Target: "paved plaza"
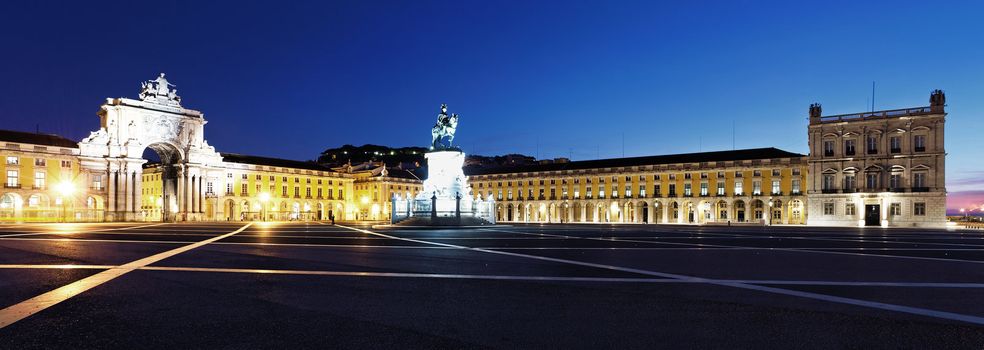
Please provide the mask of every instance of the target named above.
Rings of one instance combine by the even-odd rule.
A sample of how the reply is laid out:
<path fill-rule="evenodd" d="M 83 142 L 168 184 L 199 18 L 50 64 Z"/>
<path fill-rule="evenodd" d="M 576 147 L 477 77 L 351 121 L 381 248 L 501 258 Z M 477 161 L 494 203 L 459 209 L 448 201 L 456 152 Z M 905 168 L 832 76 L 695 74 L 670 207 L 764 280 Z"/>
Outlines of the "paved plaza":
<path fill-rule="evenodd" d="M 984 345 L 984 233 L 977 231 L 944 231 L 866 228 L 676 226 L 672 225 L 503 225 L 489 228 L 412 230 L 315 223 L 255 223 L 163 224 L 145 223 L 0 225 L 0 349 L 95 348 L 582 348 L 980 348 Z"/>

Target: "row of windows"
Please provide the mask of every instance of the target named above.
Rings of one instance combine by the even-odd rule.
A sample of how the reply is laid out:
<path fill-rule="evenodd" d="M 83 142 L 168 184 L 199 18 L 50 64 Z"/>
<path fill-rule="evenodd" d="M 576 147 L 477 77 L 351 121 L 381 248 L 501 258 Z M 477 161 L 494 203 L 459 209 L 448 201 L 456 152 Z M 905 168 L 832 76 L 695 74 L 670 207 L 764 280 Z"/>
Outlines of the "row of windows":
<path fill-rule="evenodd" d="M 268 181 L 272 182 L 276 181 L 277 176 L 272 175 L 268 175 Z M 257 174 L 253 177 L 257 181 L 262 181 L 263 175 Z M 240 175 L 242 180 L 248 180 L 249 178 L 248 174 L 244 173 Z M 300 177 L 293 177 L 293 183 L 300 183 Z M 288 176 L 282 176 L 281 179 L 282 182 L 288 182 Z M 316 179 L 316 184 L 320 185 L 323 184 L 323 180 L 319 178 L 320 179 Z M 233 179 L 233 173 L 227 173 L 227 179 Z M 305 183 L 310 184 L 312 183 L 311 178 L 305 178 Z M 329 179 L 327 182 L 328 185 L 333 185 L 333 180 Z"/>
<path fill-rule="evenodd" d="M 312 193 L 315 193 L 318 198 L 322 198 L 335 199 L 334 196 L 336 189 L 328 188 L 326 192 L 324 188 L 315 188 L 313 192 L 311 187 L 304 187 L 304 196 L 309 198 L 313 197 Z M 242 183 L 240 186 L 240 196 L 246 196 L 250 195 L 248 184 Z M 289 197 L 290 194 L 288 186 L 282 186 L 280 193 L 281 197 Z M 226 195 L 233 195 L 233 183 L 226 183 Z M 301 196 L 301 187 L 295 186 L 292 193 L 295 198 Z M 206 187 L 206 193 L 212 193 L 213 183 L 211 182 L 207 182 Z M 262 192 L 262 185 L 256 183 L 254 195 Z M 344 189 L 337 189 L 338 197 L 337 199 L 344 199 Z M 269 194 L 277 194 L 276 186 L 272 185 L 269 188 Z M 327 197 L 324 196 L 327 192 Z"/>
<path fill-rule="evenodd" d="M 20 165 L 20 158 L 16 156 L 6 156 L 6 165 Z M 48 161 L 44 158 L 34 158 L 34 166 L 46 166 Z M 64 168 L 70 168 L 72 163 L 70 160 L 60 160 L 60 166 Z"/>
<path fill-rule="evenodd" d="M 651 177 L 644 175 L 638 176 L 638 182 L 644 183 L 649 179 L 656 181 L 661 181 L 662 177 L 659 173 Z M 536 182 L 541 186 L 549 182 L 550 185 L 557 185 L 557 179 L 544 180 L 542 179 Z M 772 177 L 781 176 L 779 169 L 772 169 Z M 734 171 L 734 177 L 739 178 L 743 178 L 743 171 Z M 792 176 L 801 176 L 801 172 L 798 168 L 792 170 Z M 693 179 L 693 173 L 684 173 L 684 179 L 689 180 Z M 700 179 L 708 179 L 709 176 L 707 172 L 699 173 Z M 759 170 L 754 170 L 753 177 L 761 177 L 763 173 Z M 725 179 L 725 172 L 717 172 L 717 179 Z M 581 179 L 575 178 L 570 181 L 574 184 L 581 184 Z M 669 174 L 668 180 L 677 180 L 676 174 Z M 632 180 L 632 176 L 626 176 L 624 183 L 630 183 Z M 534 180 L 527 180 L 525 184 L 529 186 L 534 186 Z M 617 183 L 619 177 L 615 176 L 611 178 L 611 183 Z M 560 184 L 564 185 L 568 184 L 569 179 L 561 179 Z M 479 182 L 477 188 L 484 188 L 487 183 Z M 499 181 L 495 183 L 495 187 L 503 187 L 503 182 Z M 588 184 L 593 183 L 592 178 L 586 178 L 584 182 Z M 598 183 L 605 183 L 607 178 L 598 178 Z M 516 186 L 523 186 L 524 181 L 515 181 Z M 513 181 L 507 181 L 505 186 L 513 186 Z M 488 187 L 493 187 L 493 183 L 488 183 Z"/>
<path fill-rule="evenodd" d="M 882 189 L 882 174 L 879 172 L 867 172 L 864 175 L 866 189 Z M 913 172 L 911 178 L 911 188 L 916 189 L 924 189 L 928 187 L 927 176 L 927 172 Z M 900 189 L 904 188 L 905 182 L 902 173 L 898 172 L 894 172 L 889 175 L 887 188 L 892 189 Z M 857 175 L 852 173 L 843 174 L 842 189 L 849 190 L 854 190 L 858 188 L 856 179 Z M 834 190 L 836 182 L 834 174 L 823 174 L 822 190 Z"/>
<path fill-rule="evenodd" d="M 484 192 L 480 190 L 475 194 L 484 198 L 494 195 L 497 200 L 513 200 L 513 189 L 506 190 L 504 198 L 503 189 L 499 188 L 495 194 L 490 190 Z M 646 185 L 639 185 L 634 193 L 631 186 L 627 186 L 624 190 L 625 197 L 631 197 L 635 192 L 640 197 L 647 197 Z M 798 196 L 801 192 L 801 179 L 791 180 L 791 194 Z M 780 180 L 771 180 L 771 195 L 782 195 Z M 752 184 L 752 195 L 763 195 L 762 181 L 755 180 Z M 707 196 L 711 195 L 708 182 L 701 182 L 699 190 L 699 196 Z M 744 195 L 743 182 L 735 182 L 732 195 Z M 692 184 L 686 182 L 683 187 L 683 196 L 694 196 Z M 715 194 L 719 196 L 726 195 L 725 182 L 718 182 Z M 606 188 L 604 184 L 598 184 L 597 189 L 598 198 L 606 198 Z M 667 195 L 672 197 L 677 195 L 677 189 L 676 184 L 669 184 Z M 617 198 L 621 194 L 618 184 L 613 184 L 611 193 L 613 198 Z M 593 187 L 588 186 L 585 190 L 585 199 L 593 198 Z M 654 189 L 655 195 L 662 195 L 661 184 L 655 184 Z M 579 189 L 573 189 L 573 199 L 581 199 L 581 194 Z M 561 198 L 566 199 L 569 193 L 567 188 L 561 188 Z M 550 198 L 555 199 L 558 191 L 552 187 L 549 191 Z M 545 198 L 545 189 L 540 188 L 536 198 Z M 534 198 L 534 189 L 526 189 L 527 198 Z M 516 192 L 522 196 L 524 190 L 520 189 Z"/>
<path fill-rule="evenodd" d="M 926 202 L 915 202 L 913 205 L 912 215 L 917 216 L 926 216 Z M 896 202 L 891 204 L 890 202 L 888 216 L 902 216 L 902 207 L 901 203 Z M 836 215 L 835 203 L 828 202 L 823 204 L 823 215 Z M 855 203 L 847 203 L 844 208 L 844 215 L 849 216 L 853 216 L 857 215 L 857 209 Z"/>
<path fill-rule="evenodd" d="M 6 170 L 6 178 L 4 183 L 4 187 L 11 188 L 17 188 L 21 187 L 20 178 L 20 170 Z M 45 189 L 47 184 L 47 173 L 43 171 L 35 171 L 34 176 L 33 189 Z"/>
<path fill-rule="evenodd" d="M 912 146 L 912 152 L 926 152 L 926 135 L 913 135 Z M 878 136 L 870 135 L 866 138 L 865 151 L 868 154 L 879 154 L 878 147 L 879 143 Z M 902 153 L 902 136 L 891 136 L 889 139 L 889 152 L 893 154 Z M 857 147 L 855 139 L 844 139 L 843 154 L 847 156 L 857 155 Z M 823 140 L 823 150 L 824 156 L 830 157 L 835 155 L 835 140 Z"/>

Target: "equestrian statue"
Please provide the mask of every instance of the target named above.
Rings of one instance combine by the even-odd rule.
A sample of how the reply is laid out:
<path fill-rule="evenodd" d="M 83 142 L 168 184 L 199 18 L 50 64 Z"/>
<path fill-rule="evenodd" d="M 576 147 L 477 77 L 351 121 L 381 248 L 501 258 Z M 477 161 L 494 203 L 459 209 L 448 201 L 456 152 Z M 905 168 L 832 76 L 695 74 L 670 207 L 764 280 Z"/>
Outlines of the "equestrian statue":
<path fill-rule="evenodd" d="M 453 113 L 449 116 L 447 113 L 447 108 L 446 104 L 441 104 L 441 110 L 436 123 L 432 129 L 432 150 L 454 150 L 452 143 L 458 122 L 458 115 Z"/>

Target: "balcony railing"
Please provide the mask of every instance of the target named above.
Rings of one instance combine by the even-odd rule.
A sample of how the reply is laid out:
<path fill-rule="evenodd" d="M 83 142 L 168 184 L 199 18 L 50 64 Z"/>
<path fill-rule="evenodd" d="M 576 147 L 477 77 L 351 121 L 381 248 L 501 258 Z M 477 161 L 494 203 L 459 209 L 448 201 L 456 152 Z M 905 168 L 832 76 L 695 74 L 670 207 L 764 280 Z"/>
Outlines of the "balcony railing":
<path fill-rule="evenodd" d="M 838 193 L 838 190 L 836 189 L 823 189 L 822 188 L 821 193 L 826 194 L 833 194 Z"/>
<path fill-rule="evenodd" d="M 891 151 L 890 152 L 894 154 L 897 153 L 901 153 L 901 148 L 893 148 L 889 150 Z"/>
<path fill-rule="evenodd" d="M 21 186 L 20 184 L 14 184 L 6 183 L 5 185 L 4 183 L 4 188 L 14 189 L 18 189 L 22 187 Z"/>
<path fill-rule="evenodd" d="M 927 187 L 912 187 L 911 190 L 913 192 L 929 192 L 929 188 Z"/>
<path fill-rule="evenodd" d="M 914 147 L 914 151 L 917 152 L 925 152 L 926 150 L 926 148 L 924 147 Z"/>
<path fill-rule="evenodd" d="M 867 152 L 867 154 L 871 155 L 876 154 L 878 154 L 878 150 L 876 149 L 868 149 Z"/>
<path fill-rule="evenodd" d="M 930 114 L 932 111 L 930 106 L 920 107 L 902 109 L 888 110 L 840 115 L 826 116 L 820 117 L 820 122 L 823 123 L 839 122 L 853 120 L 861 120 L 897 117 L 912 115 Z"/>

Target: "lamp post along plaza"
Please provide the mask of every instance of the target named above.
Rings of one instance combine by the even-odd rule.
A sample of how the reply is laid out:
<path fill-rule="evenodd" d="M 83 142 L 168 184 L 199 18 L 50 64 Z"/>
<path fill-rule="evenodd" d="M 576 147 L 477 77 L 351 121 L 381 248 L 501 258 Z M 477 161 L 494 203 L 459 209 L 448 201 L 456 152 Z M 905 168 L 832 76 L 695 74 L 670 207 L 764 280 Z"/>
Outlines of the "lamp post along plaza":
<path fill-rule="evenodd" d="M 61 182 L 56 186 L 56 190 L 60 195 L 61 199 L 62 213 L 61 217 L 63 222 L 68 222 L 67 211 L 67 205 L 75 191 L 75 186 L 70 182 Z"/>
<path fill-rule="evenodd" d="M 268 192 L 263 192 L 259 194 L 259 200 L 261 203 L 261 211 L 262 221 L 266 221 L 267 219 L 267 204 L 270 200 L 271 196 Z"/>

